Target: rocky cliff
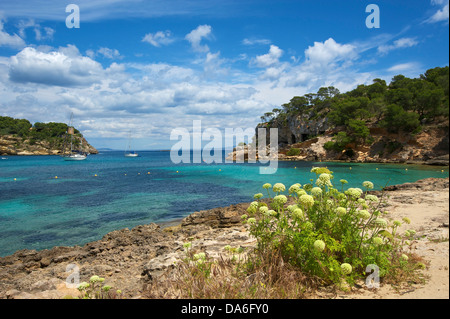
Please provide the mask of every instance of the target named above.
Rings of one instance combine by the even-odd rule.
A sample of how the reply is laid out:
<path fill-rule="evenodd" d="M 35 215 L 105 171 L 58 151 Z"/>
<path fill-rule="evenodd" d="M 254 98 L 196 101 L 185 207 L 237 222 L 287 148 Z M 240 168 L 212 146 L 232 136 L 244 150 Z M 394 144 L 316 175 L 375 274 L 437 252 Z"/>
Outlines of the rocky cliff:
<path fill-rule="evenodd" d="M 265 123 L 258 124 L 255 131 L 255 136 L 261 128 L 266 130 L 266 145 L 270 144 L 270 128 L 278 128 L 278 160 L 333 161 L 371 162 L 398 163 L 414 163 L 449 166 L 449 128 L 448 120 L 440 123 L 424 126 L 419 134 L 390 133 L 385 129 L 374 126 L 369 128 L 372 139 L 370 143 L 359 144 L 353 143 L 346 145 L 346 150 L 339 152 L 325 149 L 325 143 L 332 141 L 336 133 L 346 128 L 340 127 L 332 127 L 326 117 L 318 118 L 312 118 L 305 116 L 288 117 L 284 122 L 275 121 L 269 125 Z M 227 160 L 236 160 L 240 155 L 247 160 L 248 154 L 248 146 L 235 148 L 233 152 L 228 155 Z M 296 149 L 293 153 L 288 151 Z M 269 146 L 266 151 L 269 153 Z"/>
<path fill-rule="evenodd" d="M 361 84 L 351 91 L 340 93 L 336 87 L 322 87 L 315 93 L 309 93 L 302 96 L 295 96 L 288 102 L 276 108 L 260 117 L 262 121 L 256 128 L 256 136 L 261 128 L 266 130 L 266 145 L 270 143 L 270 129 L 277 129 L 279 159 L 306 160 L 337 160 L 367 162 L 424 162 L 428 164 L 448 165 L 449 147 L 449 85 L 449 67 L 436 67 L 427 71 L 416 78 L 408 78 L 401 74 L 394 76 L 389 84 L 380 79 L 373 79 L 373 84 Z M 238 154 L 245 153 L 246 149 L 236 149 L 234 154 L 230 154 L 229 159 Z"/>
<path fill-rule="evenodd" d="M 62 147 L 60 148 L 53 145 L 48 141 L 44 140 L 40 140 L 34 141 L 30 139 L 21 137 L 14 135 L 0 135 L 0 155 L 62 155 Z M 82 137 L 75 136 L 79 143 L 85 145 L 84 149 L 88 152 L 92 154 L 96 154 L 99 152 L 92 146 Z"/>

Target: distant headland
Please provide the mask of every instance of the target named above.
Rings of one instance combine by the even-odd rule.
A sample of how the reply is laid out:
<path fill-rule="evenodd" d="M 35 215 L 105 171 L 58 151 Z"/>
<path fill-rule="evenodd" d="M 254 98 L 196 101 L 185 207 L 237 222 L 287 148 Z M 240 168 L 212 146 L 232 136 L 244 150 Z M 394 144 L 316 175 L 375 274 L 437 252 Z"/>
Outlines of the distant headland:
<path fill-rule="evenodd" d="M 5 116 L 0 116 L 0 155 L 61 155 L 65 149 L 69 147 L 66 141 L 68 129 L 68 125 L 64 123 L 57 123 L 53 122 L 45 123 L 36 122 L 33 126 L 27 119 L 16 119 Z M 82 145 L 84 150 L 91 154 L 97 154 L 98 150 L 88 143 L 79 130 L 74 127 L 73 142 L 74 145 Z"/>

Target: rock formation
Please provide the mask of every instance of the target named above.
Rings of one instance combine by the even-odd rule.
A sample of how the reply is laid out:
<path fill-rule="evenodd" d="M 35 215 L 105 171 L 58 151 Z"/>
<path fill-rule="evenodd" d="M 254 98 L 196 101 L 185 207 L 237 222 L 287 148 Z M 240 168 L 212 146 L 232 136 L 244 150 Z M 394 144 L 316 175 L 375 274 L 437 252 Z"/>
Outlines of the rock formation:
<path fill-rule="evenodd" d="M 425 126 L 421 132 L 416 134 L 389 133 L 386 129 L 375 127 L 369 129 L 372 139 L 371 143 L 358 145 L 354 143 L 347 145 L 351 152 L 347 150 L 340 152 L 324 149 L 325 143 L 333 140 L 333 136 L 345 128 L 339 127 L 329 127 L 326 117 L 320 118 L 299 116 L 286 119 L 282 124 L 276 121 L 270 125 L 263 123 L 256 125 L 255 136 L 261 128 L 266 130 L 266 145 L 270 144 L 270 128 L 278 128 L 278 160 L 332 161 L 373 162 L 392 163 L 411 163 L 449 166 L 449 139 L 448 122 L 439 125 Z M 246 148 L 241 146 L 234 149 L 232 153 L 228 154 L 227 160 L 236 160 L 239 156 L 248 158 L 248 152 Z M 291 149 L 298 149 L 297 154 L 293 155 L 288 154 Z M 269 145 L 266 151 L 269 152 Z"/>
<path fill-rule="evenodd" d="M 0 155 L 62 155 L 62 149 L 58 149 L 53 146 L 47 141 L 43 140 L 32 142 L 28 139 L 24 139 L 20 137 L 13 135 L 0 135 Z M 86 145 L 85 150 L 91 154 L 97 154 L 98 152 L 94 147 L 89 144 L 84 138 L 81 137 L 83 145 Z"/>

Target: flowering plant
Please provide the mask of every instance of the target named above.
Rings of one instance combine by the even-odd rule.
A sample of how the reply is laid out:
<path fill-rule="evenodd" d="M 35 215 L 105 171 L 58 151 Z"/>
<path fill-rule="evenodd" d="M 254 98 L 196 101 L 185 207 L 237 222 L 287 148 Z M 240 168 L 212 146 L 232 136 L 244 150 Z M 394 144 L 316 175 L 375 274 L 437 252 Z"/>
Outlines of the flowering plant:
<path fill-rule="evenodd" d="M 281 194 L 287 189 L 282 183 L 276 183 L 273 188 L 274 196 L 270 194 L 270 184 L 266 184 L 262 187 L 268 191 L 269 199 L 269 206 L 261 201 L 253 202 L 248 210 L 255 213 L 254 217 L 248 221 L 252 235 L 257 238 L 257 251 L 262 255 L 269 251 L 278 251 L 284 261 L 298 267 L 305 272 L 328 283 L 332 282 L 341 285 L 343 280 L 350 283 L 363 274 L 368 265 L 375 264 L 380 268 L 380 275 L 385 276 L 392 269 L 397 260 L 401 260 L 404 265 L 408 260 L 403 250 L 404 240 L 412 235 L 408 230 L 402 237 L 395 233 L 401 225 L 409 220 L 391 222 L 379 216 L 388 213 L 381 210 L 382 198 L 367 192 L 374 187 L 372 182 L 368 181 L 363 182 L 362 186 L 365 190 L 353 187 L 344 190 L 343 185 L 348 184 L 347 180 L 341 180 L 341 191 L 335 188 L 332 182 L 333 178 L 332 172 L 325 168 L 312 167 L 317 177 L 314 185 L 310 184 L 302 185 L 298 183 L 289 187 L 287 196 Z"/>

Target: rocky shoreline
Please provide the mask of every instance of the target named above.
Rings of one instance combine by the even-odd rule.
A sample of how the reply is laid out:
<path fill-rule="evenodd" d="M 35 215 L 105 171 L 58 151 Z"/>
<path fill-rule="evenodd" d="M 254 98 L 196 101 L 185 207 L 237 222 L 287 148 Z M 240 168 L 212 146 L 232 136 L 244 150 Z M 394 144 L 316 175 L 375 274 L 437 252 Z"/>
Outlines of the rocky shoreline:
<path fill-rule="evenodd" d="M 209 257 L 217 258 L 223 254 L 225 245 L 242 248 L 249 250 L 257 243 L 249 234 L 247 226 L 241 223 L 241 215 L 246 213 L 248 202 L 225 207 L 196 212 L 179 221 L 159 225 L 155 224 L 142 225 L 131 229 L 118 230 L 107 234 L 100 240 L 80 246 L 68 247 L 57 247 L 47 250 L 20 250 L 12 255 L 0 258 L 0 299 L 59 299 L 68 296 L 79 296 L 79 292 L 74 288 L 67 287 L 66 280 L 74 276 L 74 269 L 78 270 L 80 282 L 88 281 L 91 276 L 97 275 L 105 278 L 105 283 L 123 292 L 125 298 L 142 298 L 146 285 L 169 268 L 174 267 L 174 263 L 184 257 L 183 243 L 191 241 L 193 251 L 206 253 Z M 439 257 L 444 256 L 448 266 L 448 201 L 449 179 L 429 178 L 417 182 L 391 186 L 386 189 L 389 209 L 395 214 L 399 206 L 406 205 L 409 212 L 418 205 L 429 205 L 431 217 L 415 216 L 410 226 L 417 230 L 416 239 L 418 247 L 426 247 L 421 251 L 428 253 L 430 248 L 439 253 Z M 341 298 L 384 298 L 375 292 L 368 292 L 367 289 L 360 288 L 348 294 L 342 295 Z M 447 279 L 447 289 L 440 293 L 448 296 L 448 268 L 439 270 Z M 316 298 L 337 298 L 335 296 L 317 294 Z M 447 240 L 432 242 L 431 238 L 446 238 Z M 398 298 L 394 293 L 391 298 Z"/>
<path fill-rule="evenodd" d="M 327 152 L 323 146 L 326 142 L 331 141 L 331 136 L 316 138 L 308 141 L 290 146 L 290 147 L 299 149 L 299 155 L 288 155 L 288 147 L 280 148 L 277 154 L 270 154 L 270 149 L 268 146 L 266 149 L 267 158 L 271 160 L 286 161 L 317 161 L 330 162 L 353 163 L 370 163 L 393 164 L 421 165 L 444 166 L 449 166 L 449 154 L 439 155 L 429 157 L 414 158 L 405 153 L 401 156 L 384 157 L 374 156 L 375 157 L 368 156 L 367 151 L 363 152 L 357 152 L 355 158 L 346 157 L 334 152 Z M 235 161 L 247 161 L 249 158 L 259 160 L 257 152 L 246 146 L 239 146 L 227 155 L 226 160 Z"/>
<path fill-rule="evenodd" d="M 30 140 L 24 139 L 20 137 L 12 135 L 2 135 L 0 138 L 0 156 L 22 156 L 45 155 L 62 155 L 62 150 L 51 146 L 49 142 L 43 140 L 34 142 L 34 144 L 30 142 Z M 83 138 L 79 138 L 81 143 L 86 146 L 86 152 L 93 154 L 98 154 L 98 151 Z"/>

